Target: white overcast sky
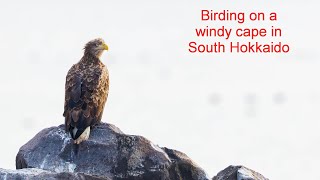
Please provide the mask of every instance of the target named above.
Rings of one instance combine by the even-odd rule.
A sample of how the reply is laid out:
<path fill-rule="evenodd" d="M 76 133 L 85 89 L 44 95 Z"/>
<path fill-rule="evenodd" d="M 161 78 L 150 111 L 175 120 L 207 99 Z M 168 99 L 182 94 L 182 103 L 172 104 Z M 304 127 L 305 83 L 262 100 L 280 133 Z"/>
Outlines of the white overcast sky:
<path fill-rule="evenodd" d="M 319 48 L 319 2 L 314 0 L 300 1 L 294 0 L 274 1 L 231 0 L 177 1 L 53 1 L 49 3 L 32 0 L 28 1 L 0 1 L 0 89 L 1 141 L 0 167 L 15 169 L 15 156 L 19 148 L 43 128 L 63 124 L 64 83 L 67 70 L 82 57 L 84 43 L 96 37 L 103 37 L 111 49 L 100 58 L 108 67 L 110 74 L 110 92 L 102 121 L 114 124 L 126 133 L 143 135 L 158 145 L 176 149 L 185 153 L 208 172 L 211 177 L 229 165 L 244 165 L 257 171 L 271 179 L 320 179 L 318 167 L 320 159 L 319 129 L 320 123 L 320 90 L 319 79 L 320 75 Z M 277 12 L 279 20 L 273 24 L 284 29 L 281 41 L 289 43 L 292 49 L 290 54 L 267 55 L 217 54 L 202 55 L 188 53 L 188 42 L 198 40 L 194 35 L 194 27 L 224 25 L 220 23 L 200 22 L 200 9 L 221 10 L 225 9 L 248 12 L 254 11 Z M 263 26 L 270 27 L 271 23 L 263 22 L 247 26 Z"/>

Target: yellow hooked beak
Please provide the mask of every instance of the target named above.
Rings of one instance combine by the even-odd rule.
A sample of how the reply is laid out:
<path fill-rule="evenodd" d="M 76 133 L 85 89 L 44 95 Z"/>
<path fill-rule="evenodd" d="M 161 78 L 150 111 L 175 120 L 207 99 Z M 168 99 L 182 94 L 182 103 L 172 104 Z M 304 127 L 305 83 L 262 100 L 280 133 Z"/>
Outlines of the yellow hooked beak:
<path fill-rule="evenodd" d="M 103 47 L 103 49 L 108 51 L 108 44 L 107 46 L 104 42 Z"/>

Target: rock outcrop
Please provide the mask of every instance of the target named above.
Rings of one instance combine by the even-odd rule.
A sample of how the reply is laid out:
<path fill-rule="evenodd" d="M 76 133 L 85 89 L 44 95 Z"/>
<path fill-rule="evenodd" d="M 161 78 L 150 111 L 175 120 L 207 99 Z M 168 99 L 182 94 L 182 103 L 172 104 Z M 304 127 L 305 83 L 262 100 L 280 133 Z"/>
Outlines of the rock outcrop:
<path fill-rule="evenodd" d="M 145 138 L 141 136 L 129 135 L 125 134 L 115 126 L 110 124 L 103 123 L 92 129 L 90 139 L 78 145 L 74 144 L 69 134 L 64 131 L 64 125 L 44 129 L 28 142 L 21 147 L 16 157 L 16 166 L 17 170 L 12 170 L 0 169 L 0 178 L 5 180 L 9 179 L 30 180 L 46 179 L 55 180 L 64 179 L 87 180 L 210 180 L 204 170 L 195 164 L 188 156 L 181 152 L 156 145 Z M 212 180 L 269 180 L 260 174 L 243 166 L 230 166 L 217 174 Z"/>
<path fill-rule="evenodd" d="M 269 180 L 260 174 L 250 169 L 243 166 L 230 166 L 226 168 L 218 173 L 212 180 Z"/>
<path fill-rule="evenodd" d="M 68 179 L 77 180 L 113 180 L 110 178 L 103 178 L 90 175 L 82 173 L 76 173 L 62 172 L 58 173 L 50 171 L 42 170 L 40 169 L 30 168 L 15 170 L 11 170 L 1 169 L 0 167 L 0 179 L 3 180 L 45 180 L 43 179 L 50 180 L 64 180 Z"/>
<path fill-rule="evenodd" d="M 49 128 L 43 130 L 27 143 L 21 147 L 16 157 L 16 169 L 29 168 L 33 168 L 42 169 L 51 176 L 62 176 L 72 175 L 78 177 L 87 177 L 84 179 L 95 178 L 120 180 L 125 179 L 144 180 L 173 180 L 177 179 L 190 180 L 204 180 L 209 179 L 204 171 L 191 160 L 188 156 L 181 152 L 166 148 L 162 148 L 154 144 L 142 136 L 126 135 L 113 125 L 104 123 L 97 126 L 91 133 L 89 140 L 84 142 L 79 145 L 75 145 L 69 134 L 65 133 L 63 125 Z"/>

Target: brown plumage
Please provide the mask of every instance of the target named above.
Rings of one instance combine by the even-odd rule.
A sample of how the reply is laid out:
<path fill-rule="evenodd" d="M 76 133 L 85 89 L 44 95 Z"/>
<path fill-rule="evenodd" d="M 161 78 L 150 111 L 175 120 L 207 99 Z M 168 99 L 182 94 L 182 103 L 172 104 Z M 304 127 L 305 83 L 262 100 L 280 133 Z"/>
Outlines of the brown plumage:
<path fill-rule="evenodd" d="M 90 128 L 91 128 L 100 123 L 106 101 L 108 96 L 109 84 L 109 78 L 108 71 L 103 63 L 99 59 L 103 51 L 108 49 L 108 47 L 101 38 L 90 41 L 86 44 L 84 50 L 84 54 L 79 62 L 71 67 L 66 77 L 65 92 L 65 103 L 64 107 L 65 127 L 66 131 L 71 133 L 71 137 L 75 140 L 74 142 L 78 144 L 89 138 Z"/>

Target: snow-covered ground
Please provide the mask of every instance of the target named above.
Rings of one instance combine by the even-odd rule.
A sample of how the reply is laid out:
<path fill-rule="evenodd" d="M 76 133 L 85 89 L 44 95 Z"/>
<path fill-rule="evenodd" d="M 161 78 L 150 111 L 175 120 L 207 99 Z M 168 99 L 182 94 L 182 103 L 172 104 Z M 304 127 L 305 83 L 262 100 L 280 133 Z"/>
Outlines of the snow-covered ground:
<path fill-rule="evenodd" d="M 208 172 L 212 176 L 229 165 L 242 164 L 259 172 L 271 179 L 320 179 L 317 166 L 320 159 L 319 129 L 320 123 L 320 68 L 318 22 L 319 13 L 317 1 L 273 1 L 263 2 L 245 0 L 228 2 L 204 1 L 161 1 L 157 2 L 143 1 L 116 2 L 110 1 L 55 1 L 50 4 L 39 1 L 22 1 L 0 2 L 0 99 L 1 146 L 0 168 L 15 168 L 15 156 L 19 148 L 43 128 L 63 124 L 64 83 L 67 70 L 81 58 L 83 45 L 89 40 L 98 37 L 104 38 L 111 50 L 103 55 L 102 60 L 108 67 L 110 74 L 110 93 L 102 121 L 114 124 L 126 133 L 143 135 L 159 145 L 183 151 Z M 283 36 L 282 40 L 290 44 L 292 49 L 290 54 L 270 55 L 215 54 L 199 55 L 188 53 L 188 42 L 195 40 L 194 28 L 208 24 L 199 21 L 199 13 L 200 9 L 231 9 L 235 11 L 277 11 L 280 19 L 275 24 L 283 29 Z M 268 22 L 260 25 L 269 27 Z"/>

